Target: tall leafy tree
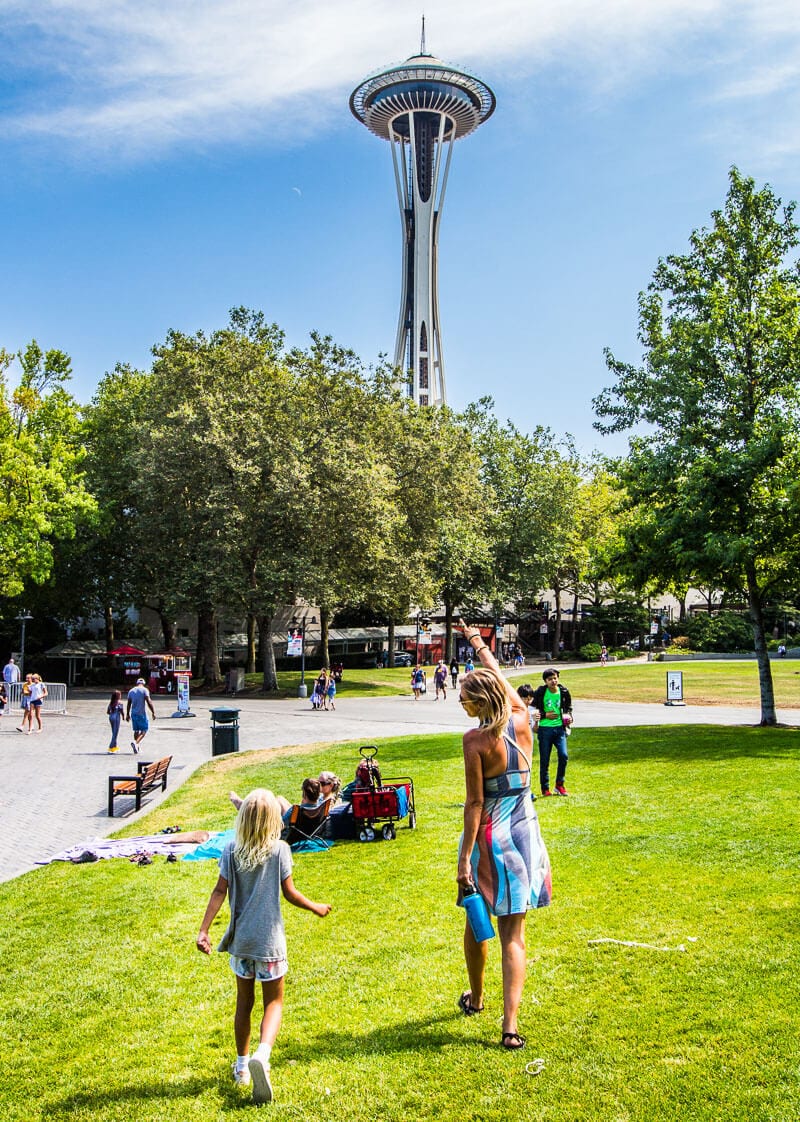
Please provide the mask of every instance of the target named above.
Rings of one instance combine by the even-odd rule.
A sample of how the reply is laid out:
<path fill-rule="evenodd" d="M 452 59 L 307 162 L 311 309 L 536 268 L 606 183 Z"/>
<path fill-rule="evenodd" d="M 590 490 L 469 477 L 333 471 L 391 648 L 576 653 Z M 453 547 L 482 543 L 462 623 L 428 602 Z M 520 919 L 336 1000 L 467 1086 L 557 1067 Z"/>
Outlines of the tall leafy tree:
<path fill-rule="evenodd" d="M 0 349 L 0 588 L 6 597 L 18 596 L 30 581 L 41 585 L 52 572 L 55 542 L 73 537 L 77 523 L 93 514 L 95 505 L 84 484 L 81 423 L 77 404 L 65 387 L 71 375 L 70 358 L 60 350 L 43 351 L 35 340 L 16 356 Z M 21 371 L 15 389 L 9 387 L 8 372 L 16 358 Z"/>
<path fill-rule="evenodd" d="M 191 337 L 170 331 L 164 344 L 156 349 L 148 421 L 138 444 L 136 501 L 141 548 L 159 563 L 160 577 L 181 603 L 193 606 L 198 615 L 198 670 L 210 682 L 221 677 L 217 653 L 217 613 L 224 604 L 258 619 L 266 689 L 277 687 L 271 638 L 273 617 L 278 606 L 293 601 L 304 553 L 295 544 L 307 493 L 308 472 L 302 455 L 303 427 L 296 407 L 297 395 L 282 358 L 283 333 L 256 311 L 233 309 L 228 326 L 207 336 L 202 331 Z"/>
<path fill-rule="evenodd" d="M 762 725 L 776 723 L 773 688 L 765 637 L 763 611 L 766 597 L 795 571 L 800 543 L 800 303 L 798 263 L 792 256 L 799 242 L 793 204 L 784 207 L 768 185 L 761 188 L 733 167 L 725 207 L 712 213 L 712 226 L 693 232 L 688 253 L 660 259 L 649 287 L 639 298 L 639 337 L 645 352 L 642 366 L 628 365 L 607 352 L 608 366 L 617 381 L 594 401 L 601 432 L 640 430 L 630 437 L 628 457 L 616 466 L 634 516 L 622 526 L 629 548 L 646 557 L 652 576 L 666 580 L 691 579 L 746 590 L 759 672 Z"/>

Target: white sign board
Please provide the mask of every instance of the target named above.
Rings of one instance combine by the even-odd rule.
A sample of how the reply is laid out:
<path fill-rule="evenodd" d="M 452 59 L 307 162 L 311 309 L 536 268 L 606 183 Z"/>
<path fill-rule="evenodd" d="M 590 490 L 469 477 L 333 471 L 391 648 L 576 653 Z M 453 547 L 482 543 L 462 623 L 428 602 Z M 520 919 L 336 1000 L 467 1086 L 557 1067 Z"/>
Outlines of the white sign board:
<path fill-rule="evenodd" d="M 189 709 L 189 700 L 190 694 L 189 677 L 188 673 L 176 673 L 178 713 L 188 713 Z"/>
<path fill-rule="evenodd" d="M 683 703 L 683 673 L 680 671 L 667 671 L 667 704 Z"/>
<path fill-rule="evenodd" d="M 303 639 L 302 630 L 294 629 L 287 634 L 287 657 L 301 657 L 303 650 Z"/>

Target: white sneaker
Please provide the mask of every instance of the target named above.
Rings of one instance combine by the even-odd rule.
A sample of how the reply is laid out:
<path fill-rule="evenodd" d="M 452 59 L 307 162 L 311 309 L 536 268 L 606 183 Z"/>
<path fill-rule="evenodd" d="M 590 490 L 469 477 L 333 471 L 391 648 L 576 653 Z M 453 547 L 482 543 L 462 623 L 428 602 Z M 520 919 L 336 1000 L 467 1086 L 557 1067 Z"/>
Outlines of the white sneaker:
<path fill-rule="evenodd" d="M 248 1068 L 238 1070 L 235 1063 L 232 1066 L 234 1081 L 238 1086 L 250 1086 L 251 1078 Z"/>
<path fill-rule="evenodd" d="M 270 1077 L 271 1064 L 261 1059 L 256 1055 L 249 1061 L 249 1071 L 253 1084 L 253 1102 L 259 1104 L 272 1101 L 273 1093 Z"/>

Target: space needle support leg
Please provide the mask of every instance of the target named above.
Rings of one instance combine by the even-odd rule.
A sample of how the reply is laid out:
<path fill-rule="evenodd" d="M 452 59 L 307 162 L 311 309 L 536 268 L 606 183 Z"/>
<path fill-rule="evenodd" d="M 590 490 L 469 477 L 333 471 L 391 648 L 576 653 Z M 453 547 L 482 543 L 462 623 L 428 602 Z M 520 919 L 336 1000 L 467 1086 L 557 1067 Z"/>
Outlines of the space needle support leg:
<path fill-rule="evenodd" d="M 401 297 L 395 348 L 394 365 L 401 370 L 403 377 L 407 377 L 407 363 L 406 359 L 407 343 L 406 317 L 408 296 L 408 263 L 409 243 L 407 225 L 407 213 L 409 206 L 407 175 L 405 169 L 407 160 L 404 140 L 399 140 L 394 134 L 392 125 L 390 124 L 389 135 L 401 221 L 403 250 L 402 261 Z"/>

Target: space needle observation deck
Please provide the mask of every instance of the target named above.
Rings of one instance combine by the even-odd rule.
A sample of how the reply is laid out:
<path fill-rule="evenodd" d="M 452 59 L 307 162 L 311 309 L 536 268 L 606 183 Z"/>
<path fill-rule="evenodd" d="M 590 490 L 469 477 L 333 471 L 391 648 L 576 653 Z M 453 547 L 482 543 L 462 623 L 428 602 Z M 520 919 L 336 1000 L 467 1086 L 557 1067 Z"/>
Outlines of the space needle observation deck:
<path fill-rule="evenodd" d="M 394 362 L 407 379 L 410 394 L 419 405 L 445 404 L 446 388 L 438 302 L 438 232 L 454 141 L 471 133 L 494 112 L 496 100 L 490 88 L 475 77 L 425 53 L 424 30 L 420 54 L 368 76 L 350 96 L 350 111 L 375 134 L 391 143 L 403 238 L 402 289 Z"/>

